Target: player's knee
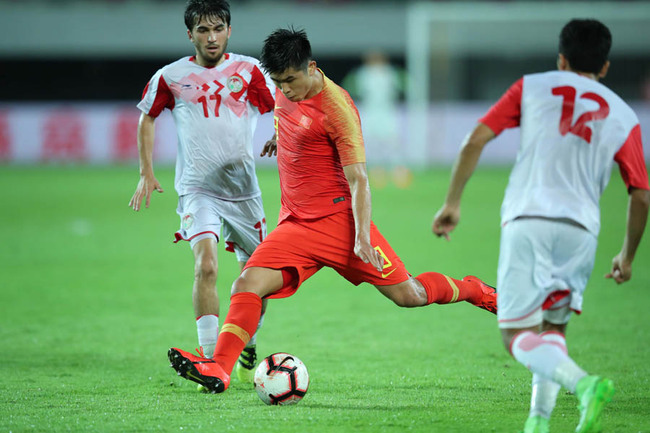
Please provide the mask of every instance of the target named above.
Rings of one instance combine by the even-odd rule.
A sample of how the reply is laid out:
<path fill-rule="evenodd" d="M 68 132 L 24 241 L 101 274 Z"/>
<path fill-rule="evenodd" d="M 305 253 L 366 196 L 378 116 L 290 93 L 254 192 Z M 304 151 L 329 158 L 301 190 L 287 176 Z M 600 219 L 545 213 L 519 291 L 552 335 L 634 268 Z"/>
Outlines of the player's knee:
<path fill-rule="evenodd" d="M 411 278 L 408 280 L 399 284 L 391 286 L 375 286 L 381 293 L 392 301 L 399 307 L 409 308 L 427 305 L 427 297 L 426 292 L 420 283 L 415 278 Z"/>
<path fill-rule="evenodd" d="M 244 275 L 240 275 L 234 282 L 231 290 L 231 294 L 247 292 L 252 292 L 255 287 L 250 278 L 246 278 Z"/>
<path fill-rule="evenodd" d="M 218 272 L 218 265 L 216 259 L 209 257 L 202 257 L 195 263 L 195 279 L 205 281 L 216 281 L 217 276 Z"/>

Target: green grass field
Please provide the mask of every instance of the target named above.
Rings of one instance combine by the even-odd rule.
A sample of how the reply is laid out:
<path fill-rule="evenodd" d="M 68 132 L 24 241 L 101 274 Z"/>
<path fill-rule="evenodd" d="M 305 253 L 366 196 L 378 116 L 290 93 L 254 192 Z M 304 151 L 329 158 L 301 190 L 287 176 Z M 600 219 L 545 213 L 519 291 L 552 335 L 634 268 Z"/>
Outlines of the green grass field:
<path fill-rule="evenodd" d="M 510 357 L 502 347 L 494 316 L 465 303 L 408 310 L 397 308 L 368 285 L 353 286 L 332 271 L 325 269 L 304 284 L 295 297 L 271 302 L 258 343 L 261 355 L 283 350 L 299 356 L 310 370 L 311 384 L 307 396 L 298 406 L 265 407 L 252 388 L 235 382 L 224 395 L 197 394 L 194 384 L 177 377 L 170 367 L 165 354 L 171 345 L 191 350 L 198 345 L 190 298 L 194 264 L 188 245 L 171 243 L 178 221 L 172 169 L 160 169 L 156 172 L 166 191 L 153 197 L 151 208 L 136 214 L 127 205 L 138 180 L 136 167 L 47 167 L 33 168 L 1 166 L 0 187 L 4 196 L 0 218 L 0 342 L 0 432 L 147 432 L 151 431 L 276 432 L 518 432 L 527 416 L 530 374 Z M 619 389 L 603 420 L 606 432 L 650 432 L 650 243 L 647 233 L 637 256 L 633 280 L 620 287 L 603 278 L 622 241 L 627 197 L 617 172 L 602 200 L 603 224 L 595 269 L 588 288 L 582 317 L 574 318 L 569 329 L 569 348 L 574 359 L 589 371 L 610 375 Z M 373 217 L 413 275 L 432 269 L 456 277 L 474 273 L 489 282 L 495 282 L 499 236 L 499 211 L 508 169 L 481 168 L 466 191 L 461 224 L 448 243 L 430 234 L 432 215 L 442 202 L 450 170 L 446 168 L 417 173 L 409 191 L 389 187 L 373 191 Z M 561 393 L 551 424 L 554 432 L 573 432 L 578 415 L 573 396 Z M 270 229 L 276 225 L 279 200 L 277 172 L 267 169 L 259 171 Z M 220 250 L 219 292 L 222 300 L 221 318 L 226 316 L 230 286 L 238 271 L 235 256 Z"/>

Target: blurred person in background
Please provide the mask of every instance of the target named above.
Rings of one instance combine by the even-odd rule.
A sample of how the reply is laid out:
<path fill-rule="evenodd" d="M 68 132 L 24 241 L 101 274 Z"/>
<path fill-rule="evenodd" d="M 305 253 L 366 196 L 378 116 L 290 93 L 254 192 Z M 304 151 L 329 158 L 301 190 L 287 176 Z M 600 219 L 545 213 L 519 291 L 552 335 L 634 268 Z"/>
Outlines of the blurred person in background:
<path fill-rule="evenodd" d="M 382 187 L 386 185 L 390 177 L 396 185 L 401 188 L 409 187 L 412 179 L 412 175 L 404 163 L 403 130 L 400 130 L 400 100 L 405 88 L 405 74 L 403 70 L 391 64 L 385 53 L 379 50 L 371 50 L 364 55 L 362 65 L 349 73 L 343 80 L 343 86 L 358 103 L 360 115 L 362 120 L 364 139 L 367 149 L 370 178 L 373 186 Z"/>
<path fill-rule="evenodd" d="M 514 358 L 533 373 L 530 413 L 524 428 L 525 433 L 549 432 L 549 421 L 561 385 L 577 396 L 580 416 L 576 432 L 601 432 L 600 414 L 615 392 L 611 379 L 589 374 L 568 355 L 565 333 L 572 312 L 581 313 L 584 290 L 594 265 L 600 222 L 599 199 L 609 180 L 614 161 L 618 163 L 629 196 L 626 229 L 621 250 L 613 259 L 611 271 L 605 275 L 620 284 L 631 278 L 633 260 L 646 225 L 650 196 L 638 118 L 628 105 L 611 90 L 598 81 L 606 75 L 610 64 L 608 58 L 612 40 L 609 29 L 598 20 L 574 19 L 564 26 L 559 37 L 558 71 L 527 75 L 515 82 L 491 108 L 465 140 L 453 170 L 445 203 L 434 217 L 433 233 L 446 238 L 459 222 L 462 191 L 475 168 L 485 145 L 507 128 L 521 127 L 520 146 L 501 209 L 502 230 L 498 272 L 498 322 L 504 345 Z"/>
<path fill-rule="evenodd" d="M 138 127 L 138 144 L 140 164 L 140 180 L 128 206 L 139 212 L 143 199 L 148 208 L 153 191 L 162 193 L 163 189 L 154 174 L 153 155 L 155 120 L 166 107 L 171 111 L 178 132 L 178 146 L 175 179 L 175 188 L 179 196 L 177 211 L 180 217 L 180 228 L 175 234 L 176 241 L 188 241 L 192 249 L 195 263 L 192 296 L 200 352 L 207 358 L 212 357 L 217 340 L 219 323 L 219 300 L 216 288 L 218 269 L 217 248 L 222 233 L 227 251 L 234 252 L 242 269 L 253 251 L 266 235 L 266 221 L 252 153 L 253 136 L 259 116 L 272 110 L 274 105 L 273 84 L 261 70 L 257 59 L 225 51 L 231 34 L 229 3 L 224 0 L 188 0 L 184 17 L 188 36 L 195 49 L 195 55 L 181 58 L 157 71 L 146 86 L 138 108 L 142 111 Z M 251 382 L 256 360 L 256 340 L 254 336 L 239 357 L 237 374 L 241 381 Z M 263 314 L 258 323 L 258 330 L 263 321 Z"/>

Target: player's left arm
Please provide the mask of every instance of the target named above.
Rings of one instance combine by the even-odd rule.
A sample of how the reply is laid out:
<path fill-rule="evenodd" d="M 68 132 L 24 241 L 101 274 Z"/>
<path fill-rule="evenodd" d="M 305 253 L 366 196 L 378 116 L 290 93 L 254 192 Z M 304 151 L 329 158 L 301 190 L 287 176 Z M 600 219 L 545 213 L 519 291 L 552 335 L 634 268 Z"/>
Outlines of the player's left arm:
<path fill-rule="evenodd" d="M 637 123 L 630 133 L 624 144 L 614 157 L 619 166 L 623 180 L 627 187 L 629 195 L 627 215 L 626 229 L 622 247 L 619 253 L 613 258 L 611 271 L 604 276 L 607 278 L 612 278 L 619 284 L 631 279 L 632 265 L 636 251 L 639 245 L 646 225 L 650 202 L 650 188 L 643 150 L 640 127 Z"/>
<path fill-rule="evenodd" d="M 643 235 L 647 220 L 648 212 L 650 205 L 650 191 L 638 188 L 631 188 L 629 194 L 626 231 L 621 251 L 612 259 L 612 269 L 609 273 L 605 275 L 605 278 L 612 278 L 619 284 L 627 281 L 631 278 L 632 270 L 632 263 L 634 259 L 636 251 Z"/>
<path fill-rule="evenodd" d="M 274 133 L 272 137 L 265 143 L 261 152 L 260 156 L 264 157 L 262 156 L 268 155 L 268 157 L 277 156 L 277 133 Z"/>
<path fill-rule="evenodd" d="M 366 167 L 365 163 L 361 162 L 344 166 L 343 169 L 350 188 L 351 196 L 351 205 L 353 213 L 355 225 L 355 238 L 354 253 L 365 263 L 369 263 L 381 273 L 384 263 L 384 259 L 374 248 L 371 244 L 370 239 L 371 205 L 371 196 Z"/>
<path fill-rule="evenodd" d="M 256 107 L 261 114 L 269 112 L 273 110 L 275 104 L 274 93 L 275 95 L 274 88 L 275 87 L 269 77 L 263 73 L 258 63 L 254 63 L 251 73 L 250 83 L 248 89 L 248 101 L 252 106 Z"/>
<path fill-rule="evenodd" d="M 273 110 L 275 102 L 275 86 L 269 76 L 269 75 L 263 72 L 258 61 L 253 68 L 249 90 L 249 99 L 252 105 L 256 106 L 262 114 Z M 266 141 L 259 156 L 266 156 L 271 157 L 277 154 L 277 130 L 270 139 Z"/>

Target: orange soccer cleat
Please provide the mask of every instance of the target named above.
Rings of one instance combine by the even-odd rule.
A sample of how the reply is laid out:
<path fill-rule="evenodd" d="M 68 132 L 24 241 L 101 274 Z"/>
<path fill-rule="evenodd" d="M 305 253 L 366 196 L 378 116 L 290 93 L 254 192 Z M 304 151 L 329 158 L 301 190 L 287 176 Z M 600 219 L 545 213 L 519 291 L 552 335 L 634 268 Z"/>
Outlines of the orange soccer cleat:
<path fill-rule="evenodd" d="M 224 372 L 221 366 L 211 359 L 197 356 L 185 351 L 175 348 L 170 348 L 168 352 L 168 357 L 171 363 L 171 367 L 175 369 L 179 376 L 195 382 L 203 386 L 211 393 L 222 393 L 228 388 L 230 381 L 230 376 Z"/>
<path fill-rule="evenodd" d="M 463 278 L 463 281 L 470 282 L 475 282 L 480 284 L 483 296 L 480 302 L 473 305 L 486 310 L 496 315 L 497 309 L 497 289 L 494 287 L 487 284 L 477 277 L 473 276 L 467 276 Z"/>

